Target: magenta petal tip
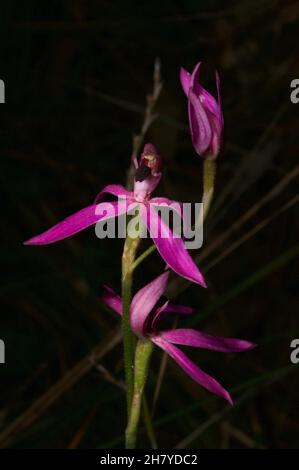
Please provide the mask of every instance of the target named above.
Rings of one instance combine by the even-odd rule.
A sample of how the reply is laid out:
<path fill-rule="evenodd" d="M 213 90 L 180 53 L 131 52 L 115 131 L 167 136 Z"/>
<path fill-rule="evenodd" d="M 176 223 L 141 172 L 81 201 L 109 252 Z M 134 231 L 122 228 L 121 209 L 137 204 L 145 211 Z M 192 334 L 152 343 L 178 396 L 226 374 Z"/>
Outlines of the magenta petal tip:
<path fill-rule="evenodd" d="M 22 244 L 26 246 L 30 246 L 41 245 L 46 244 L 39 240 L 39 236 L 35 236 L 37 237 L 34 237 L 23 242 Z"/>
<path fill-rule="evenodd" d="M 224 398 L 228 401 L 231 406 L 235 405 L 234 404 L 233 400 L 230 394 L 228 393 L 230 392 L 226 392 L 226 396 Z"/>

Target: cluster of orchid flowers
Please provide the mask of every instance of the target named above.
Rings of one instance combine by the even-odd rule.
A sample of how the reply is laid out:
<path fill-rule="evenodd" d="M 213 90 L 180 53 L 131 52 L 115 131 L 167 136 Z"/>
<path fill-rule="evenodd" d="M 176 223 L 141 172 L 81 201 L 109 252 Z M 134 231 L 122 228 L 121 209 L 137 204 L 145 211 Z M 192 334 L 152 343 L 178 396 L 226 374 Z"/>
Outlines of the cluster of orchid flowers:
<path fill-rule="evenodd" d="M 140 208 L 139 215 L 141 224 L 147 229 L 160 255 L 167 265 L 165 271 L 137 292 L 133 297 L 129 307 L 129 320 L 131 329 L 138 338 L 150 342 L 163 350 L 196 382 L 209 391 L 225 399 L 232 404 L 230 393 L 212 377 L 199 368 L 178 346 L 186 346 L 228 353 L 245 351 L 255 347 L 253 343 L 243 340 L 213 336 L 190 328 L 181 328 L 163 329 L 161 320 L 167 316 L 176 314 L 183 315 L 194 314 L 194 309 L 187 306 L 177 305 L 164 296 L 170 274 L 169 269 L 185 279 L 206 287 L 205 279 L 187 250 L 183 239 L 175 236 L 156 211 L 157 206 L 168 205 L 174 202 L 166 198 L 151 197 L 162 176 L 162 164 L 160 155 L 152 144 L 146 144 L 138 162 L 134 162 L 135 166 L 134 191 L 127 191 L 123 186 L 114 184 L 106 186 L 98 195 L 94 203 L 67 218 L 46 231 L 24 243 L 28 245 L 44 245 L 53 243 L 71 236 L 100 221 L 104 221 L 112 216 L 100 210 L 106 199 L 107 193 L 127 202 L 120 205 L 117 200 L 111 203 L 115 205 L 115 217 L 127 213 L 129 207 Z M 220 96 L 220 86 L 218 74 L 216 74 L 216 83 L 218 95 L 217 100 L 201 86 L 199 78 L 201 64 L 198 63 L 191 74 L 181 68 L 180 78 L 183 89 L 188 99 L 189 124 L 193 146 L 196 152 L 205 160 L 213 161 L 217 157 L 221 147 L 224 124 Z M 123 300 L 111 287 L 105 286 L 102 301 L 120 315 L 123 315 Z"/>

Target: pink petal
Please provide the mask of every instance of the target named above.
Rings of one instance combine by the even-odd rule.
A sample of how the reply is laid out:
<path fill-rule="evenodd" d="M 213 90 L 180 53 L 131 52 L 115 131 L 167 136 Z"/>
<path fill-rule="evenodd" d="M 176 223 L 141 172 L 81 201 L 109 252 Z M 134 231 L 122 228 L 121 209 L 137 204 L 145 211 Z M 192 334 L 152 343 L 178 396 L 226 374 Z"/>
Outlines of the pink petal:
<path fill-rule="evenodd" d="M 200 92 L 199 97 L 204 108 L 209 110 L 213 115 L 217 117 L 217 119 L 220 119 L 221 115 L 221 110 L 219 105 L 214 97 L 207 91 L 202 87 L 200 87 Z"/>
<path fill-rule="evenodd" d="M 218 101 L 206 90 L 200 85 L 200 75 L 201 63 L 198 63 L 193 70 L 192 74 L 189 81 L 189 86 L 193 91 L 198 98 L 200 97 L 204 106 L 208 108 L 212 113 L 220 119 L 221 117 L 221 103 L 220 84 L 220 80 L 218 72 L 216 70 L 216 85 L 217 89 Z"/>
<path fill-rule="evenodd" d="M 190 73 L 183 68 L 181 66 L 180 73 L 180 80 L 183 90 L 187 97 L 188 97 L 189 90 L 190 86 L 190 81 L 191 77 Z"/>
<path fill-rule="evenodd" d="M 192 72 L 190 79 L 190 87 L 196 95 L 197 96 L 199 96 L 200 90 L 201 90 L 200 81 L 201 61 L 200 63 L 197 63 Z"/>
<path fill-rule="evenodd" d="M 250 342 L 243 340 L 213 336 L 191 329 L 175 329 L 162 332 L 160 335 L 163 339 L 171 343 L 195 347 L 228 353 L 245 351 L 254 348 L 256 345 Z"/>
<path fill-rule="evenodd" d="M 227 400 L 231 404 L 233 404 L 230 394 L 213 378 L 207 374 L 203 371 L 195 364 L 180 350 L 171 344 L 156 336 L 152 338 L 152 341 L 169 354 L 178 364 L 192 379 L 198 383 L 203 387 L 209 391 Z"/>
<path fill-rule="evenodd" d="M 152 321 L 152 329 L 156 329 L 160 321 L 166 316 L 170 314 L 181 314 L 186 315 L 194 313 L 194 309 L 190 307 L 181 305 L 175 304 L 169 301 L 167 301 L 161 308 L 156 311 Z"/>
<path fill-rule="evenodd" d="M 199 97 L 190 89 L 189 94 L 188 106 L 189 120 L 189 125 L 191 133 L 192 142 L 194 147 L 196 151 L 199 155 L 206 151 L 210 143 L 212 135 L 212 131 L 210 123 L 207 115 L 203 105 Z"/>
<path fill-rule="evenodd" d="M 165 272 L 159 276 L 151 282 L 137 292 L 133 299 L 131 304 L 130 321 L 133 330 L 138 333 L 144 335 L 145 325 L 146 321 L 149 314 L 160 298 L 165 291 L 169 276 L 169 272 Z"/>
<path fill-rule="evenodd" d="M 217 117 L 212 113 L 208 110 L 206 110 L 207 116 L 208 116 L 212 132 L 212 136 L 211 141 L 209 147 L 209 151 L 210 151 L 212 155 L 217 156 L 220 150 L 222 143 L 222 136 L 223 128 L 221 124 L 221 120 L 223 119 L 221 116 L 221 111 L 220 113 L 220 117 Z"/>
<path fill-rule="evenodd" d="M 195 310 L 191 307 L 173 303 L 174 302 L 169 302 L 163 312 L 169 314 L 184 314 L 190 315 L 188 314 L 193 314 Z"/>
<path fill-rule="evenodd" d="M 103 302 L 117 313 L 121 315 L 122 315 L 122 302 L 121 297 L 117 294 L 116 294 L 114 290 L 108 286 L 104 285 L 104 292 L 101 296 L 100 298 Z"/>
<path fill-rule="evenodd" d="M 100 221 L 101 221 L 118 216 L 127 212 L 127 204 L 120 204 L 118 201 L 100 204 L 95 204 L 87 207 L 68 217 L 48 230 L 39 235 L 32 238 L 24 243 L 26 245 L 41 245 L 50 244 L 69 237 Z M 103 206 L 103 214 L 101 214 L 101 209 Z"/>
<path fill-rule="evenodd" d="M 108 185 L 101 190 L 96 197 L 95 202 L 96 203 L 102 202 L 105 197 L 106 194 L 110 194 L 118 197 L 130 200 L 133 199 L 133 193 L 129 191 L 128 191 L 121 185 L 111 184 L 113 185 Z"/>
<path fill-rule="evenodd" d="M 215 131 L 220 134 L 222 130 L 224 123 L 223 115 L 221 107 L 220 81 L 218 73 L 216 71 L 216 82 L 218 101 L 208 92 L 202 87 L 200 87 L 199 97 L 201 100 L 202 104 L 205 109 L 207 113 L 208 118 L 210 119 L 210 115 L 213 121 L 216 121 L 217 125 L 216 127 L 219 128 L 219 131 Z"/>
<path fill-rule="evenodd" d="M 175 235 L 158 215 L 150 203 L 149 207 L 144 205 L 140 206 L 140 216 L 143 222 L 146 226 L 161 256 L 171 269 L 172 269 L 179 275 L 191 281 L 206 287 L 204 279 L 185 247 L 183 240 Z"/>

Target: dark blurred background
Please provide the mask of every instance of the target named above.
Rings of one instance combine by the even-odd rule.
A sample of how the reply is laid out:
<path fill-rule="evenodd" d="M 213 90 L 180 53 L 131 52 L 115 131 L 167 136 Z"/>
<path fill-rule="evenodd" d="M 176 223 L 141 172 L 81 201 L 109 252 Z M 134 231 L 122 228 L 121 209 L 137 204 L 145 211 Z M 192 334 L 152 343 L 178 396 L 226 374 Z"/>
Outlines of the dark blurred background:
<path fill-rule="evenodd" d="M 203 84 L 215 93 L 214 68 L 221 73 L 225 122 L 225 148 L 219 157 L 215 199 L 205 230 L 204 246 L 198 254 L 210 288 L 206 290 L 172 280 L 171 293 L 180 301 L 196 307 L 198 315 L 179 324 L 192 325 L 214 334 L 239 337 L 259 343 L 256 351 L 228 356 L 211 352 L 189 351 L 191 357 L 230 390 L 235 400 L 234 408 L 198 387 L 170 360 L 166 362 L 160 350 L 155 352 L 146 391 L 148 405 L 153 416 L 154 438 L 145 419 L 141 423 L 139 447 L 150 447 L 156 439 L 159 447 L 238 448 L 298 448 L 298 367 L 290 362 L 290 340 L 299 337 L 298 310 L 298 205 L 298 106 L 290 102 L 290 81 L 299 77 L 298 44 L 299 3 L 295 1 L 275 0 L 224 1 L 218 0 L 167 0 L 160 2 L 81 0 L 8 2 L 1 5 L 0 77 L 6 84 L 6 104 L 1 107 L 0 137 L 2 214 L 0 338 L 5 341 L 6 365 L 0 364 L 0 447 L 29 448 L 89 448 L 122 447 L 125 422 L 122 355 L 118 334 L 119 319 L 99 302 L 100 285 L 105 282 L 119 290 L 122 240 L 97 240 L 92 229 L 50 247 L 24 247 L 22 242 L 90 203 L 102 187 L 110 182 L 125 184 L 132 148 L 132 136 L 141 129 L 147 94 L 151 92 L 154 61 L 159 56 L 164 87 L 157 105 L 159 116 L 145 138 L 156 144 L 166 163 L 159 193 L 181 201 L 199 201 L 201 197 L 202 163 L 193 150 L 188 129 L 186 102 L 178 80 L 180 65 L 190 70 L 198 61 L 203 61 Z M 136 287 L 153 278 L 164 266 L 154 253 L 136 273 Z"/>

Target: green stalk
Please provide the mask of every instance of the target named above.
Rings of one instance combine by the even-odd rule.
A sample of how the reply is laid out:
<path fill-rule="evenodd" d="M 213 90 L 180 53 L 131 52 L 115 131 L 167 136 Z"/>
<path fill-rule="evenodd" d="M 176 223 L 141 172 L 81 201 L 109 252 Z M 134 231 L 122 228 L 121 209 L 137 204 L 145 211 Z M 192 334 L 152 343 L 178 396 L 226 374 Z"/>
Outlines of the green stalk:
<path fill-rule="evenodd" d="M 132 403 L 126 433 L 126 449 L 134 449 L 136 444 L 137 431 L 140 415 L 143 392 L 147 377 L 150 357 L 153 349 L 153 344 L 149 340 L 139 339 L 137 344 L 135 353 L 134 376 L 134 389 Z"/>
<path fill-rule="evenodd" d="M 158 447 L 154 429 L 152 421 L 152 417 L 149 408 L 145 393 L 143 393 L 143 399 L 142 403 L 143 407 L 143 417 L 148 437 L 151 444 L 151 448 L 153 449 L 157 449 Z"/>
<path fill-rule="evenodd" d="M 124 364 L 126 381 L 127 397 L 127 404 L 128 418 L 130 415 L 130 411 L 133 395 L 134 382 L 133 371 L 134 340 L 130 325 L 130 309 L 132 285 L 132 272 L 133 274 L 132 266 L 140 240 L 140 238 L 132 238 L 128 237 L 125 242 L 122 259 L 122 295 L 123 307 L 122 324 L 123 336 L 124 358 Z"/>
<path fill-rule="evenodd" d="M 151 342 L 141 339 L 138 341 L 135 353 L 135 363 L 133 368 L 134 339 L 130 325 L 130 310 L 133 270 L 155 250 L 155 244 L 149 248 L 135 260 L 137 248 L 140 242 L 140 238 L 133 239 L 128 237 L 125 243 L 122 261 L 122 289 L 123 311 L 122 321 L 123 329 L 124 357 L 124 361 L 127 389 L 127 397 L 128 423 L 126 431 L 126 448 L 132 449 L 135 448 L 137 431 L 141 410 L 143 390 L 147 378 L 149 361 L 153 346 Z M 204 160 L 203 179 L 203 220 L 205 220 L 208 213 L 213 196 L 216 168 L 216 164 L 214 160 L 207 158 Z"/>
<path fill-rule="evenodd" d="M 214 186 L 216 170 L 216 161 L 208 158 L 204 159 L 203 178 L 203 196 L 202 200 L 203 206 L 203 220 L 205 221 L 213 198 L 214 190 Z"/>

